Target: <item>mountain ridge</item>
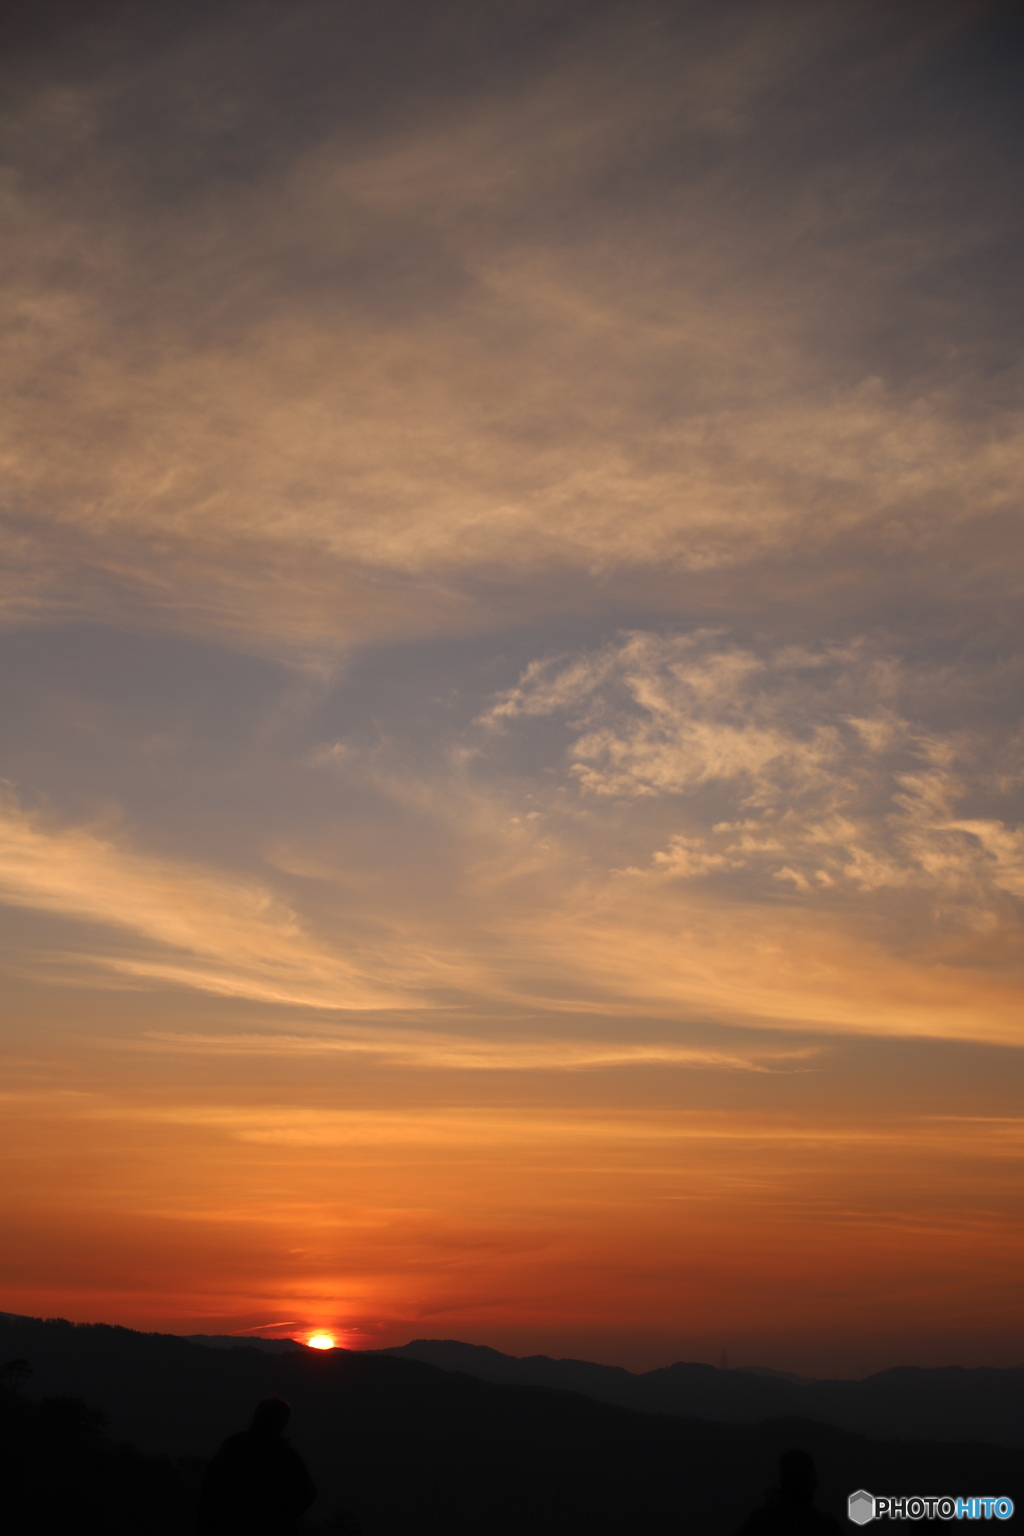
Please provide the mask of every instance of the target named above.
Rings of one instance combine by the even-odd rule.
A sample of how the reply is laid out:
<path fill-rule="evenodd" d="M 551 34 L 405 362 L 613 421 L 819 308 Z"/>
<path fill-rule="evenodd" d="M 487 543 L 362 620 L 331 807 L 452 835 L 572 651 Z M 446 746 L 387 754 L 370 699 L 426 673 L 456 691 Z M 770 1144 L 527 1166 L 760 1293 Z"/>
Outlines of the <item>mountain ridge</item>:
<path fill-rule="evenodd" d="M 111 1441 L 134 1443 L 144 1455 L 209 1458 L 225 1437 L 247 1424 L 257 1400 L 277 1392 L 293 1405 L 291 1436 L 322 1493 L 313 1521 L 335 1508 L 350 1511 L 366 1536 L 405 1536 L 414 1528 L 430 1536 L 522 1536 L 618 1536 L 627 1529 L 649 1536 L 677 1536 L 681 1525 L 705 1536 L 730 1536 L 774 1481 L 780 1453 L 794 1444 L 807 1450 L 818 1464 L 820 1507 L 844 1518 L 847 1494 L 859 1487 L 885 1492 L 1022 1495 L 1019 1453 L 992 1445 L 878 1441 L 804 1418 L 783 1418 L 756 1425 L 726 1424 L 605 1404 L 576 1393 L 536 1386 L 494 1384 L 415 1360 L 368 1351 L 264 1350 L 249 1339 L 232 1348 L 209 1348 L 179 1336 L 139 1332 L 108 1325 L 0 1317 L 0 1358 L 29 1361 L 32 1399 L 78 1399 L 107 1418 Z"/>
<path fill-rule="evenodd" d="M 1024 1367 L 893 1367 L 860 1380 L 809 1379 L 740 1368 L 726 1369 L 698 1362 L 681 1362 L 636 1374 L 622 1367 L 539 1355 L 518 1357 L 455 1340 L 415 1340 L 377 1353 L 411 1359 L 504 1385 L 534 1385 L 574 1392 L 635 1411 L 665 1413 L 735 1424 L 754 1424 L 767 1419 L 795 1416 L 874 1436 L 958 1441 L 974 1439 L 1014 1448 L 1024 1448 Z"/>

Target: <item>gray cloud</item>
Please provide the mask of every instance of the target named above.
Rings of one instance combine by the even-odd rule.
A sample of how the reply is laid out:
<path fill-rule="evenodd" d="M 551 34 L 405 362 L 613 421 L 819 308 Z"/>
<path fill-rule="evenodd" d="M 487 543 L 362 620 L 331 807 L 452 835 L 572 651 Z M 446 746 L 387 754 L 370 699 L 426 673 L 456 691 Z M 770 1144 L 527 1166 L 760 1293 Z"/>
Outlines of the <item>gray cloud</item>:
<path fill-rule="evenodd" d="M 671 571 L 687 592 L 716 569 L 736 572 L 716 600 L 735 611 L 766 566 L 806 562 L 782 578 L 789 599 L 816 608 L 815 589 L 881 558 L 948 596 L 950 556 L 990 594 L 1006 516 L 1015 514 L 1022 439 L 1014 365 L 1006 343 L 1016 222 L 1006 201 L 1012 140 L 976 105 L 949 124 L 945 62 L 982 23 L 973 8 L 837 8 L 740 6 L 712 24 L 696 8 L 671 25 L 663 12 L 568 8 L 548 27 L 535 9 L 513 12 L 511 63 L 477 80 L 471 60 L 496 57 L 494 36 L 472 30 L 432 92 L 412 86 L 418 26 L 347 31 L 334 8 L 268 9 L 236 65 L 231 17 L 194 18 L 169 40 L 35 81 L 21 97 L 8 194 L 7 478 L 11 497 L 12 616 L 120 610 L 132 621 L 304 643 L 485 626 L 496 576 L 536 613 L 543 573 L 571 572 L 582 602 L 604 604 L 639 571 Z M 339 85 L 364 47 L 389 60 L 374 109 Z M 432 57 L 447 57 L 465 12 L 438 17 Z M 311 103 L 291 120 L 300 80 Z M 238 145 L 241 158 L 217 158 L 220 141 Z"/>
<path fill-rule="evenodd" d="M 665 802 L 680 823 L 648 867 L 658 878 L 734 880 L 742 891 L 779 881 L 807 900 L 826 901 L 852 891 L 871 898 L 884 889 L 899 890 L 906 924 L 909 897 L 988 934 L 999 924 L 1016 931 L 1024 885 L 1024 833 L 1019 824 L 1021 724 L 1016 710 L 1007 715 L 997 701 L 965 718 L 964 695 L 983 685 L 978 671 L 951 684 L 948 674 L 864 643 L 754 651 L 715 631 L 676 636 L 636 632 L 593 653 L 533 664 L 481 719 L 491 730 L 558 714 L 570 725 L 566 768 L 585 796 Z"/>

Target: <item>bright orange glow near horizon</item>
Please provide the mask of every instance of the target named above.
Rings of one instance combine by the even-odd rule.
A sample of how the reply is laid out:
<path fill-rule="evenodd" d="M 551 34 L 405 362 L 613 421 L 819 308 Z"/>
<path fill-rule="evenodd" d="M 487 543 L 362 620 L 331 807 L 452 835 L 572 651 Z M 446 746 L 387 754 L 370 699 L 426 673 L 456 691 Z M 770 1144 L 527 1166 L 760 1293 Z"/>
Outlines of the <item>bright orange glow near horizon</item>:
<path fill-rule="evenodd" d="M 840 1375 L 901 1364 L 1024 1362 L 1020 1188 L 1024 1150 L 1024 634 L 1022 622 L 1019 138 L 994 5 L 630 5 L 326 7 L 302 0 L 206 7 L 184 0 L 157 27 L 68 5 L 56 30 L 27 17 L 0 61 L 12 159 L 5 206 L 3 592 L 0 596 L 0 964 L 4 997 L 0 1309 L 184 1333 L 253 1334 L 370 1349 L 430 1336 L 649 1367 L 684 1358 Z"/>

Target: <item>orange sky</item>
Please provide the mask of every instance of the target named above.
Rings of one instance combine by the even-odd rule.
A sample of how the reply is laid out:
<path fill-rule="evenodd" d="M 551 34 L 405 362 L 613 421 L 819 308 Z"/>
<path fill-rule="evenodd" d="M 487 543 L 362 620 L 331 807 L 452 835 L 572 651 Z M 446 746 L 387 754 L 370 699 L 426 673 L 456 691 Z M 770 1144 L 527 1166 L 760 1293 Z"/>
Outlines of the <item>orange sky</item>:
<path fill-rule="evenodd" d="M 330 1330 L 359 1347 L 436 1336 L 648 1366 L 686 1357 L 838 1375 L 904 1362 L 1016 1364 L 1024 1358 L 1020 1187 L 1024 873 L 1020 487 L 1019 103 L 1002 5 L 656 5 L 412 6 L 180 6 L 158 23 L 140 5 L 120 28 L 72 5 L 55 31 L 26 18 L 10 39 L 3 392 L 5 582 L 0 610 L 0 950 L 4 995 L 2 1308 L 182 1332 Z"/>

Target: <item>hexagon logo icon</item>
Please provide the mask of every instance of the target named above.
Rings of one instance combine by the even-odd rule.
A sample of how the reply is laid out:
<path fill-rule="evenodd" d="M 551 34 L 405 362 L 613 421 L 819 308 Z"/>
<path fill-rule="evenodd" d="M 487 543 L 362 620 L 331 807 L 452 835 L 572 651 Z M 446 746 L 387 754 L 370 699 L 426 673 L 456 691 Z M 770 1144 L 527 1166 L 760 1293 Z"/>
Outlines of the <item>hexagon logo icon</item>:
<path fill-rule="evenodd" d="M 875 1517 L 875 1503 L 873 1495 L 862 1489 L 848 1496 L 848 1517 L 850 1521 L 858 1525 L 866 1524 Z"/>

